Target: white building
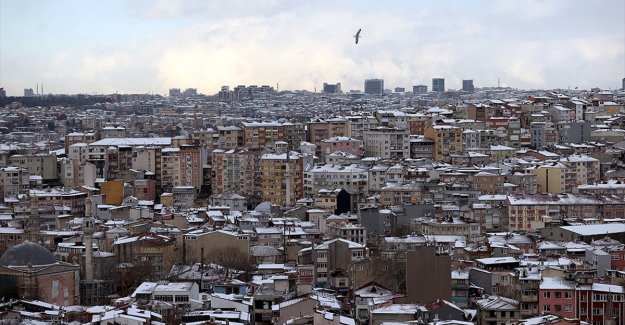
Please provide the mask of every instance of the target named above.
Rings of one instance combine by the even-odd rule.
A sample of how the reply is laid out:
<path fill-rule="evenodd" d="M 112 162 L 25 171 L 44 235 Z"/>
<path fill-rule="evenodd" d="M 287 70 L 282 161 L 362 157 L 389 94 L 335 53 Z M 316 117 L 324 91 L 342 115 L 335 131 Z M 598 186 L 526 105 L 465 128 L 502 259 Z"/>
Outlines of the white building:
<path fill-rule="evenodd" d="M 368 156 L 379 157 L 384 159 L 397 158 L 409 158 L 410 148 L 410 138 L 408 130 L 404 129 L 400 129 L 393 127 L 378 127 L 364 132 L 364 141 L 365 155 Z"/>

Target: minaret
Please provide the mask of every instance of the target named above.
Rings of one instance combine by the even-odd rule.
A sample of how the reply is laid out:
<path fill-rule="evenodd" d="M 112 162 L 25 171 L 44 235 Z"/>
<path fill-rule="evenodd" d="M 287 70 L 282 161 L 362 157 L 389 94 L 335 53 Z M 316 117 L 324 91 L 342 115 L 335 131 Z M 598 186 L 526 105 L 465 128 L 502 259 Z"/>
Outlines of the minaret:
<path fill-rule="evenodd" d="M 28 239 L 33 242 L 38 242 L 39 235 L 41 223 L 38 211 L 39 206 L 38 199 L 37 195 L 30 195 L 30 207 L 31 211 L 29 216 L 27 225 L 26 229 L 24 229 L 27 234 Z"/>
<path fill-rule="evenodd" d="M 93 202 L 89 196 L 85 201 L 85 216 L 82 221 L 83 239 L 86 248 L 85 251 L 85 282 L 93 282 L 93 273 L 92 250 L 92 244 L 93 234 L 95 230 L 95 221 L 92 217 L 92 210 L 91 206 Z"/>

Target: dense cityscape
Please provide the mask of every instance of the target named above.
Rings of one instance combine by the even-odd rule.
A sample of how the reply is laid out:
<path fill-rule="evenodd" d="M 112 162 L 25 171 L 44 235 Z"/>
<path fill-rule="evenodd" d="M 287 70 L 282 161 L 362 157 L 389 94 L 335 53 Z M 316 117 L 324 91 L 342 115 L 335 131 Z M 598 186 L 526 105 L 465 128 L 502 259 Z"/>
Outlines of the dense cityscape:
<path fill-rule="evenodd" d="M 362 90 L 343 90 L 340 83 L 325 83 L 316 91 L 290 91 L 267 85 L 224 86 L 215 94 L 201 94 L 195 89 L 169 89 L 168 94 L 57 95 L 45 93 L 42 85 L 24 90 L 23 96 L 10 97 L 0 88 L 0 324 L 320 324 L 331 325 L 427 324 L 490 325 L 515 324 L 625 324 L 625 78 L 622 90 L 588 89 L 521 90 L 509 87 L 475 87 L 473 80 L 451 81 L 459 90 L 447 89 L 444 78 L 432 78 L 431 84 L 386 89 L 383 79 L 366 79 Z"/>

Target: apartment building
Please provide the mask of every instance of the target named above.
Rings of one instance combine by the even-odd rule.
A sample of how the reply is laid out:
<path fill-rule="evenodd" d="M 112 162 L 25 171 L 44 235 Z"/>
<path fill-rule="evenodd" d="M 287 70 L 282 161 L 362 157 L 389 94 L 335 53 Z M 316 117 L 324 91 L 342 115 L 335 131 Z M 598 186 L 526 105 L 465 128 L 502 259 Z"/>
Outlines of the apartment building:
<path fill-rule="evenodd" d="M 257 168 L 262 150 L 242 148 L 228 150 L 220 149 L 214 150 L 212 154 L 213 177 L 212 178 L 212 192 L 216 194 L 233 193 L 239 194 L 251 199 L 256 197 L 260 197 L 260 193 L 256 186 L 259 180 L 259 170 Z"/>
<path fill-rule="evenodd" d="M 180 148 L 163 148 L 161 151 L 161 185 L 163 192 L 172 192 L 173 188 L 181 185 L 181 165 Z"/>
<path fill-rule="evenodd" d="M 260 156 L 260 183 L 261 199 L 264 201 L 269 201 L 275 204 L 284 205 L 292 205 L 297 200 L 304 196 L 304 174 L 305 168 L 311 164 L 311 158 L 294 151 L 280 154 L 271 153 Z"/>
<path fill-rule="evenodd" d="M 381 126 L 364 132 L 364 143 L 365 155 L 368 156 L 379 157 L 383 159 L 398 159 L 409 158 L 410 152 L 410 137 L 407 129 L 400 129 L 393 127 L 387 127 Z"/>
<path fill-rule="evenodd" d="M 445 125 L 434 125 L 425 130 L 424 135 L 428 138 L 434 140 L 434 149 L 432 152 L 432 159 L 448 162 L 452 161 L 451 160 L 450 154 L 460 154 L 462 151 L 462 129 L 453 126 Z"/>
<path fill-rule="evenodd" d="M 322 165 L 317 165 L 304 172 L 304 189 L 306 195 L 314 195 L 322 189 L 344 189 L 354 195 L 367 195 L 368 191 L 368 170 L 362 166 L 353 164 L 351 165 L 343 165 L 326 164 Z"/>
<path fill-rule="evenodd" d="M 45 153 L 41 154 L 25 154 L 13 155 L 8 158 L 7 166 L 14 166 L 29 170 L 30 175 L 40 175 L 44 182 L 49 181 L 58 180 L 59 178 L 56 162 L 58 161 L 55 153 Z"/>
<path fill-rule="evenodd" d="M 0 169 L 0 194 L 3 201 L 5 197 L 14 197 L 19 194 L 23 194 L 27 193 L 30 187 L 29 178 L 30 174 L 28 170 L 23 168 L 17 167 L 4 167 Z"/>
<path fill-rule="evenodd" d="M 182 145 L 180 148 L 180 185 L 185 186 L 192 186 L 198 190 L 202 187 L 203 175 L 203 167 L 206 163 L 206 153 L 203 146 L 196 145 Z"/>
<path fill-rule="evenodd" d="M 335 137 L 344 137 L 348 136 L 348 124 L 347 119 L 338 117 L 340 118 L 333 118 L 325 120 L 319 119 L 314 120 L 307 123 L 307 130 L 306 141 L 315 144 L 317 147 L 317 153 L 320 153 L 322 140 L 323 140 Z"/>
<path fill-rule="evenodd" d="M 237 126 L 217 126 L 217 129 L 219 136 L 218 144 L 217 148 L 228 150 L 235 149 L 239 147 L 244 146 L 244 132 L 242 128 Z"/>
<path fill-rule="evenodd" d="M 330 154 L 338 151 L 347 153 L 355 155 L 359 157 L 362 156 L 363 150 L 363 142 L 360 140 L 348 137 L 331 137 L 333 138 L 323 139 L 320 144 L 319 149 L 322 159 L 325 159 L 326 156 Z"/>
<path fill-rule="evenodd" d="M 372 115 L 353 115 L 347 116 L 345 118 L 347 122 L 347 132 L 346 136 L 360 140 L 364 140 L 364 132 L 380 126 L 378 120 Z"/>

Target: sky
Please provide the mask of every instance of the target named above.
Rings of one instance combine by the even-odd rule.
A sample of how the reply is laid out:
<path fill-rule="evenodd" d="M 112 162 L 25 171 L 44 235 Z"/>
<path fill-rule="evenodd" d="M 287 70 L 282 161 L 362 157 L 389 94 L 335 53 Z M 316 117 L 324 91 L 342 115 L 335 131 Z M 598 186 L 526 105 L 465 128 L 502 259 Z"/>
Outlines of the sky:
<path fill-rule="evenodd" d="M 215 94 L 222 85 L 269 85 L 281 89 L 318 91 L 324 83 L 342 83 L 342 90 L 363 89 L 365 79 L 382 77 L 386 88 L 404 87 L 410 91 L 413 85 L 431 85 L 431 78 L 445 78 L 447 89 L 460 89 L 463 79 L 473 79 L 476 87 L 507 86 L 521 89 L 592 88 L 612 89 L 621 87 L 621 81 L 625 76 L 625 0 L 453 0 L 385 1 L 347 0 L 334 1 L 240 0 L 68 0 L 58 1 L 36 0 L 0 0 L 0 87 L 4 87 L 8 96 L 22 96 L 24 88 L 35 88 L 43 83 L 45 93 L 151 93 L 166 94 L 169 88 L 196 88 L 203 94 Z M 353 35 L 362 27 L 360 43 L 355 45 Z"/>

